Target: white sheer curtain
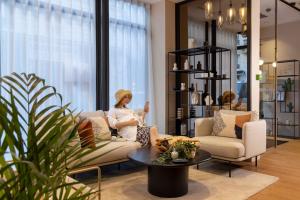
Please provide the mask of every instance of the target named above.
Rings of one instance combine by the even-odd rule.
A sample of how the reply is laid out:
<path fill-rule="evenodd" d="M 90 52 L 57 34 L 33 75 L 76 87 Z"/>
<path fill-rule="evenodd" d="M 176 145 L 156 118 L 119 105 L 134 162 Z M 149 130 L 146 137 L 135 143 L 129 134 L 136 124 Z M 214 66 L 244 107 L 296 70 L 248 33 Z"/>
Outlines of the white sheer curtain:
<path fill-rule="evenodd" d="M 53 85 L 62 95 L 64 99 L 64 103 L 72 102 L 72 108 L 76 108 L 80 111 L 95 110 L 95 95 L 96 79 L 95 72 L 96 68 L 95 63 L 95 0 L 0 0 L 0 50 L 1 76 L 16 72 L 34 73 L 45 79 L 47 84 Z"/>
<path fill-rule="evenodd" d="M 109 0 L 109 7 L 110 18 L 109 29 L 109 33 L 110 41 L 109 39 L 110 69 L 110 84 L 110 106 L 115 105 L 115 100 L 114 95 L 117 90 L 122 89 L 130 89 L 134 95 L 131 103 L 129 106 L 133 109 L 143 108 L 145 101 L 150 100 L 150 106 L 154 108 L 152 99 L 150 99 L 153 87 L 151 85 L 152 81 L 151 58 L 151 42 L 149 42 L 151 38 L 150 21 L 150 5 L 136 1 L 124 0 Z M 153 115 L 151 115 L 149 121 L 149 122 L 153 122 Z"/>

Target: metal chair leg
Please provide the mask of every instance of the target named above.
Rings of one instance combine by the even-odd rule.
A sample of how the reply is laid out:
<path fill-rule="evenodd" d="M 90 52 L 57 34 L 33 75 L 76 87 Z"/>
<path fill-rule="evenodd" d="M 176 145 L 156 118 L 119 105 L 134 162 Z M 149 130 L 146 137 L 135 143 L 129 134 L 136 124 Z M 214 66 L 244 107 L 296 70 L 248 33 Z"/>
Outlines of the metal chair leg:
<path fill-rule="evenodd" d="M 229 160 L 229 176 L 231 179 L 231 169 L 232 171 L 231 167 L 232 169 L 231 163 Z"/>
<path fill-rule="evenodd" d="M 257 168 L 258 164 L 258 159 L 256 155 L 255 160 L 255 165 Z"/>

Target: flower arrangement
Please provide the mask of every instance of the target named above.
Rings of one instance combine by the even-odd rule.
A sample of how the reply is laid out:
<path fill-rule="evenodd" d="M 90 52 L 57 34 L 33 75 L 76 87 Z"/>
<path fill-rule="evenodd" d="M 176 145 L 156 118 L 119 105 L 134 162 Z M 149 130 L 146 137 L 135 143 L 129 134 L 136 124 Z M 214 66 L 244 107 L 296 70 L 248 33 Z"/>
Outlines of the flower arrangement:
<path fill-rule="evenodd" d="M 163 164 L 173 160 L 174 159 L 178 158 L 183 159 L 187 159 L 189 160 L 194 158 L 196 154 L 196 152 L 198 148 L 197 143 L 200 141 L 187 138 L 163 138 L 165 139 L 161 139 L 157 140 L 157 145 L 156 143 L 157 148 L 161 151 L 160 155 L 155 161 L 161 164 Z"/>

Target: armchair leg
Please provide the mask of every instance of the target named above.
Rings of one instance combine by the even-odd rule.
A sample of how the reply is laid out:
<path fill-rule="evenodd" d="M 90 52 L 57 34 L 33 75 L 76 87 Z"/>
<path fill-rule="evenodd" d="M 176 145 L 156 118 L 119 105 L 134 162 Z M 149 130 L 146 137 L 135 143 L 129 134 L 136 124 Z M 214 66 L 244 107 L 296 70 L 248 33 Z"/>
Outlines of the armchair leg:
<path fill-rule="evenodd" d="M 232 168 L 230 160 L 229 162 L 229 166 L 228 164 L 229 168 L 229 176 L 231 179 L 231 172 Z"/>
<path fill-rule="evenodd" d="M 258 164 L 258 159 L 256 155 L 255 160 L 255 165 L 257 168 Z"/>
<path fill-rule="evenodd" d="M 199 170 L 199 164 L 197 164 L 197 170 Z"/>
<path fill-rule="evenodd" d="M 98 185 L 98 200 L 101 200 L 101 169 L 102 168 L 98 167 L 98 172 L 97 170 L 98 176 L 96 177 L 98 177 L 97 181 Z"/>

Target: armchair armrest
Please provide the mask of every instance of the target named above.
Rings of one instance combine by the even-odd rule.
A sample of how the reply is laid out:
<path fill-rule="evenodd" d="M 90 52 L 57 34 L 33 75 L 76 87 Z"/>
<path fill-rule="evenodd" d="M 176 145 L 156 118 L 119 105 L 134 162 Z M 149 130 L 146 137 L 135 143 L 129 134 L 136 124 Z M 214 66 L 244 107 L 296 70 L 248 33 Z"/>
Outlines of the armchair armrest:
<path fill-rule="evenodd" d="M 101 170 L 100 166 L 91 166 L 87 167 L 84 167 L 72 170 L 67 174 L 72 175 L 80 173 L 87 172 L 94 170 L 97 170 L 97 175 L 98 191 L 98 200 L 101 200 Z"/>
<path fill-rule="evenodd" d="M 195 137 L 211 135 L 213 128 L 213 122 L 214 124 L 213 118 L 199 118 L 195 120 Z"/>
<path fill-rule="evenodd" d="M 245 156 L 246 158 L 250 158 L 261 154 L 265 152 L 266 152 L 266 121 L 264 120 L 260 120 L 258 121 L 254 121 L 245 123 L 243 126 L 243 137 L 242 135 L 244 145 L 245 147 Z"/>

